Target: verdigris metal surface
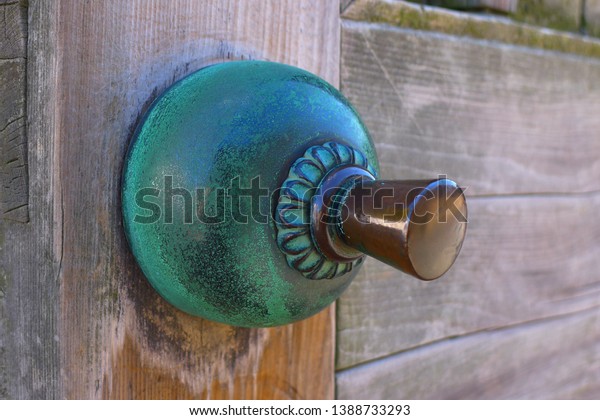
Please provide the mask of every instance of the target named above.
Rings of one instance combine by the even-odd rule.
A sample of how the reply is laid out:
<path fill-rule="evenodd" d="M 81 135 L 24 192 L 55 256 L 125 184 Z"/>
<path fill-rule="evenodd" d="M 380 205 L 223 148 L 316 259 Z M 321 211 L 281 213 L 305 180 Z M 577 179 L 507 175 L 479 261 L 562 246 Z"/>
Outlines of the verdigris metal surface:
<path fill-rule="evenodd" d="M 275 63 L 248 61 L 219 64 L 205 68 L 176 83 L 157 99 L 138 126 L 127 155 L 122 184 L 122 206 L 125 232 L 136 260 L 153 287 L 168 301 L 183 311 L 209 319 L 238 326 L 255 327 L 280 325 L 303 319 L 323 309 L 336 299 L 350 283 L 357 269 L 333 279 L 311 280 L 288 266 L 285 256 L 277 247 L 273 212 L 279 195 L 278 189 L 287 176 L 291 165 L 312 145 L 323 144 L 331 140 L 358 149 L 378 171 L 377 159 L 371 140 L 355 111 L 335 88 L 312 74 L 297 68 Z"/>
<path fill-rule="evenodd" d="M 306 277 L 314 280 L 331 279 L 345 274 L 358 267 L 362 262 L 362 253 L 358 252 L 350 258 L 340 261 L 330 258 L 318 241 L 319 236 L 335 238 L 327 230 L 321 233 L 316 229 L 323 225 L 327 228 L 335 229 L 339 221 L 334 217 L 329 217 L 327 221 L 319 220 L 325 216 L 321 210 L 324 195 L 337 193 L 345 178 L 332 185 L 328 185 L 328 191 L 320 191 L 326 178 L 336 168 L 360 167 L 373 177 L 376 172 L 364 155 L 356 149 L 334 142 L 328 142 L 322 145 L 311 146 L 305 153 L 292 164 L 287 179 L 283 182 L 275 215 L 277 231 L 277 242 L 289 265 Z M 327 210 L 335 207 L 329 203 Z"/>

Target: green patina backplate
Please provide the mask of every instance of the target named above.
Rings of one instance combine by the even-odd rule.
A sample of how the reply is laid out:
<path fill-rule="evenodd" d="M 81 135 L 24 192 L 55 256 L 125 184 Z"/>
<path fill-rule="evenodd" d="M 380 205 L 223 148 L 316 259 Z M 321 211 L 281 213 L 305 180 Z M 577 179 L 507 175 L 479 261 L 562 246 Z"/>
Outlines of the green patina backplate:
<path fill-rule="evenodd" d="M 236 326 L 261 327 L 285 324 L 309 317 L 332 303 L 349 284 L 357 270 L 332 279 L 310 280 L 289 266 L 284 255 L 278 248 L 273 214 L 279 196 L 278 189 L 287 177 L 291 165 L 311 146 L 333 140 L 359 150 L 378 171 L 377 160 L 371 140 L 355 111 L 336 89 L 316 76 L 295 67 L 270 62 L 244 61 L 214 65 L 194 73 L 173 85 L 155 101 L 138 126 L 129 149 L 123 173 L 122 206 L 125 232 L 136 260 L 151 284 L 170 303 L 187 313 Z"/>

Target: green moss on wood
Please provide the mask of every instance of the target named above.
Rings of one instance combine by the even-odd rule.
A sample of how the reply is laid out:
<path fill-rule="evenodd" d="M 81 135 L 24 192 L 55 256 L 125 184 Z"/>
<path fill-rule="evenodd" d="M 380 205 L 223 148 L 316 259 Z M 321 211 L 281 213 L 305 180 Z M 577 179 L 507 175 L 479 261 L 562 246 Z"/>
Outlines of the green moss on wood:
<path fill-rule="evenodd" d="M 355 0 L 343 15 L 344 18 L 375 23 L 383 23 L 406 28 L 438 32 L 478 39 L 492 40 L 505 43 L 600 58 L 600 42 L 587 38 L 571 34 L 546 31 L 527 25 L 495 19 L 473 17 L 468 15 L 431 8 L 422 7 L 404 2 L 389 2 L 382 0 Z"/>
<path fill-rule="evenodd" d="M 458 10 L 473 11 L 487 11 L 503 13 L 505 12 L 512 11 L 512 5 L 492 2 L 483 0 L 406 0 L 413 3 L 429 5 L 439 7 L 441 7 Z"/>
<path fill-rule="evenodd" d="M 580 2 L 571 0 L 550 2 L 547 0 L 519 0 L 517 10 L 511 17 L 517 21 L 558 30 L 577 32 L 580 28 L 580 11 L 581 7 Z"/>
<path fill-rule="evenodd" d="M 579 32 L 581 23 L 581 0 L 519 0 L 516 4 L 516 10 L 494 10 L 493 4 L 478 0 L 407 0 L 412 3 L 419 4 L 423 4 L 457 10 L 466 11 L 480 11 L 487 10 L 493 12 L 499 12 L 507 15 L 517 21 L 530 24 L 562 31 Z"/>

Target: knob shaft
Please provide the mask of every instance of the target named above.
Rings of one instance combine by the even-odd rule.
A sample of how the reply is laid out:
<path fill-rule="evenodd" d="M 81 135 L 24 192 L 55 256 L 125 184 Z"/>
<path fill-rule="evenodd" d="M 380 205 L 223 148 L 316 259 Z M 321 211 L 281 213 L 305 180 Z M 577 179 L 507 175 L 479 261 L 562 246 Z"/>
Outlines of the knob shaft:
<path fill-rule="evenodd" d="M 466 232 L 467 207 L 464 194 L 454 181 L 444 178 L 436 180 L 421 180 L 393 181 L 364 179 L 356 183 L 346 196 L 340 212 L 339 234 L 347 245 L 416 277 L 423 280 L 432 280 L 441 276 L 452 266 L 460 251 Z"/>

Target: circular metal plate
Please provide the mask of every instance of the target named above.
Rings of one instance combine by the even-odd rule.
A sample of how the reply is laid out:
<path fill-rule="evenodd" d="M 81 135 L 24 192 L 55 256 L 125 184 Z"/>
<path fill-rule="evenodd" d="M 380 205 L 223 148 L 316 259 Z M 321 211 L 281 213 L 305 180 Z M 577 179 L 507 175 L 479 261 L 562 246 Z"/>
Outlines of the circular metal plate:
<path fill-rule="evenodd" d="M 287 265 L 284 254 L 278 249 L 273 215 L 278 196 L 278 189 L 287 176 L 290 166 L 309 147 L 333 138 L 362 152 L 377 169 L 377 160 L 371 140 L 356 113 L 336 89 L 317 77 L 300 69 L 276 63 L 248 61 L 224 63 L 205 68 L 176 83 L 157 99 L 141 121 L 135 133 L 127 155 L 122 184 L 122 207 L 125 232 L 136 260 L 151 284 L 166 300 L 185 312 L 232 325 L 251 327 L 275 326 L 300 320 L 318 312 L 336 299 L 348 285 L 356 271 L 325 281 L 311 281 Z"/>

